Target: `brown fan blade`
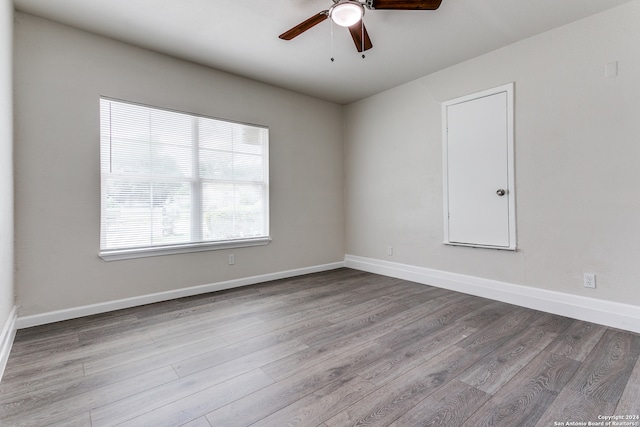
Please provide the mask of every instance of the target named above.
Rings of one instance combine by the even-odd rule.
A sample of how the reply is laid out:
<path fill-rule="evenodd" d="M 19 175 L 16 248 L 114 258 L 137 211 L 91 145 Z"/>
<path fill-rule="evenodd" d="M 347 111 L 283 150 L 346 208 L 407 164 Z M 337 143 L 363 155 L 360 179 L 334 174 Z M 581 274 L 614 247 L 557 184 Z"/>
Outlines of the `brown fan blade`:
<path fill-rule="evenodd" d="M 438 8 L 443 0 L 373 0 L 373 9 L 402 10 L 434 10 Z"/>
<path fill-rule="evenodd" d="M 279 36 L 280 39 L 286 40 L 290 40 L 294 38 L 318 24 L 322 22 L 328 18 L 328 11 L 322 11 L 301 23 L 295 26 L 289 30 Z"/>
<path fill-rule="evenodd" d="M 373 47 L 372 43 L 365 26 L 362 21 L 360 21 L 352 26 L 348 27 L 354 42 L 359 53 L 360 52 L 365 51 Z"/>

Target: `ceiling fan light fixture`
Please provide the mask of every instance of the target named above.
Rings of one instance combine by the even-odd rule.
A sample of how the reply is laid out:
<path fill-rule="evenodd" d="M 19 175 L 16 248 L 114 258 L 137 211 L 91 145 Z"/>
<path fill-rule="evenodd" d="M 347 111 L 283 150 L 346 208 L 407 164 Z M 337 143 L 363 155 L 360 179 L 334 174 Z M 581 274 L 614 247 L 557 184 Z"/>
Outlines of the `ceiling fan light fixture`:
<path fill-rule="evenodd" d="M 347 0 L 345 1 L 341 1 L 333 5 L 329 11 L 329 15 L 333 22 L 344 27 L 349 27 L 355 24 L 361 20 L 364 14 L 364 8 L 360 2 Z"/>

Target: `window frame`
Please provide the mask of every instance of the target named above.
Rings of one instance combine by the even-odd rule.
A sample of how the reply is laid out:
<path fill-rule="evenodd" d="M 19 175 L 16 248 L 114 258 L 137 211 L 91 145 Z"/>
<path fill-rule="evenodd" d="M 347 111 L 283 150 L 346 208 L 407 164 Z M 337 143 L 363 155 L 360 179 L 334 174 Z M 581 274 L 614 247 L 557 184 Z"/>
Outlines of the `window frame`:
<path fill-rule="evenodd" d="M 98 256 L 106 261 L 111 261 L 167 255 L 267 245 L 271 242 L 270 232 L 269 203 L 270 196 L 269 179 L 269 130 L 268 126 L 230 120 L 199 114 L 155 106 L 104 96 L 99 96 L 100 106 L 100 161 L 100 248 Z M 104 194 L 104 187 L 109 180 L 108 175 L 104 173 L 103 156 L 102 115 L 102 101 L 126 104 L 156 110 L 186 115 L 196 119 L 198 118 L 209 119 L 234 124 L 267 129 L 266 140 L 263 147 L 264 151 L 262 155 L 264 171 L 262 183 L 263 188 L 264 220 L 265 235 L 261 236 L 220 240 L 202 240 L 202 229 L 194 235 L 201 240 L 188 242 L 161 244 L 123 248 L 103 248 L 104 231 L 103 226 L 103 217 L 106 213 Z M 197 206 L 191 206 L 191 229 L 202 227 L 202 220 L 198 221 L 197 225 L 193 223 L 193 217 L 202 219 L 204 201 L 201 193 L 203 185 L 208 182 L 215 182 L 215 179 L 200 176 L 198 164 L 194 164 L 193 175 L 190 179 L 192 188 L 197 188 L 196 195 L 192 194 L 191 201 L 198 201 Z M 198 159 L 200 148 L 198 137 L 194 137 L 191 157 L 195 163 Z M 237 182 L 241 184 L 243 180 L 220 180 L 226 182 Z M 190 238 L 194 238 L 193 231 Z"/>

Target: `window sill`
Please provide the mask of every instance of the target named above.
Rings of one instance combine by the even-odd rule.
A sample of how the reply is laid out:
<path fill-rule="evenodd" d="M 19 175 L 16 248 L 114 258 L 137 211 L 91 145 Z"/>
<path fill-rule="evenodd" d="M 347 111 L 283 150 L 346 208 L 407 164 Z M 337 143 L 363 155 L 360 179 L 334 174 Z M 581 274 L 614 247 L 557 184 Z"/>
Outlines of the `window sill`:
<path fill-rule="evenodd" d="M 99 257 L 106 261 L 113 261 L 140 258 L 158 256 L 187 253 L 247 247 L 268 245 L 271 241 L 271 237 L 263 237 L 259 238 L 198 243 L 153 247 L 114 250 L 99 251 Z"/>

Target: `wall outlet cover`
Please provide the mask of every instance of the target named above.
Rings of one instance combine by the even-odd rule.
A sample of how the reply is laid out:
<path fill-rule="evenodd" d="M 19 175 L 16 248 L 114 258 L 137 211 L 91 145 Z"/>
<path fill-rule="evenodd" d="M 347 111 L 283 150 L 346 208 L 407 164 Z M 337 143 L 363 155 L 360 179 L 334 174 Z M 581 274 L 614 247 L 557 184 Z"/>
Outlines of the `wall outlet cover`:
<path fill-rule="evenodd" d="M 584 273 L 584 287 L 589 288 L 596 288 L 596 281 L 595 274 L 593 273 Z"/>

